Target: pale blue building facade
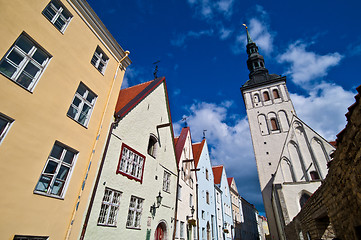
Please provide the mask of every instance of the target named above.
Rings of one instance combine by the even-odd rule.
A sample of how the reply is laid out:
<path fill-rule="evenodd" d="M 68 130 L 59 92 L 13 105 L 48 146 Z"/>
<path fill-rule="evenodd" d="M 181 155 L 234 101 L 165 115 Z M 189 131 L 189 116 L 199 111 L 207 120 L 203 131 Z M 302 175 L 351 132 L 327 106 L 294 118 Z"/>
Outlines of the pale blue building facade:
<path fill-rule="evenodd" d="M 202 142 L 193 144 L 193 151 L 195 164 L 197 169 L 200 169 L 196 172 L 197 178 L 198 213 L 199 240 L 211 240 L 218 239 L 217 235 L 216 210 L 216 200 L 214 190 L 214 178 L 206 139 L 203 139 Z"/>

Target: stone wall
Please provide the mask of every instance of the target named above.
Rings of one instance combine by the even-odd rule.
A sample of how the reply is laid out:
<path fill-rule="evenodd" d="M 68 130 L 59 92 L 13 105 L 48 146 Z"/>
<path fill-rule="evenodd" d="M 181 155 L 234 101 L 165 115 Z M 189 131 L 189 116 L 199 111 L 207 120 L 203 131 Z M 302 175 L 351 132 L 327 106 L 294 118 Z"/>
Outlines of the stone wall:
<path fill-rule="evenodd" d="M 332 239 L 336 237 L 343 240 L 361 239 L 361 108 L 360 101 L 361 85 L 357 89 L 358 93 L 355 97 L 356 101 L 353 105 L 348 108 L 346 128 L 337 135 L 337 149 L 333 155 L 333 159 L 329 164 L 329 171 L 327 177 L 320 187 L 307 202 L 298 215 L 285 228 L 287 239 L 309 239 Z"/>

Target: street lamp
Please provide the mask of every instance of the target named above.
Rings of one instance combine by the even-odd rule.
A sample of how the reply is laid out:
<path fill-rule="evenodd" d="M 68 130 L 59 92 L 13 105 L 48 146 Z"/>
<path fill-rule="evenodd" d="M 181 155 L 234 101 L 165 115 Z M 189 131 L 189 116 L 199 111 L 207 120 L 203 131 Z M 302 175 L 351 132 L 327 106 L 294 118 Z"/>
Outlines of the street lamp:
<path fill-rule="evenodd" d="M 154 204 L 150 207 L 150 212 L 151 212 L 153 219 L 156 213 L 156 209 L 160 207 L 162 200 L 163 196 L 162 198 L 161 193 L 159 190 L 159 193 L 157 197 L 156 196 L 157 206 L 156 203 L 152 203 Z"/>

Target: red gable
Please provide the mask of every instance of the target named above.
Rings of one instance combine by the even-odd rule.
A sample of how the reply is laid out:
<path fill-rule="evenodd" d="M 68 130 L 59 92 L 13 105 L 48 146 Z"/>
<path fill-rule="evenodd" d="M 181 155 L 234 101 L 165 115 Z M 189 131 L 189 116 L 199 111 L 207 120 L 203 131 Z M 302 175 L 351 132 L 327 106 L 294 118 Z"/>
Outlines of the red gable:
<path fill-rule="evenodd" d="M 195 167 L 199 166 L 198 165 L 199 160 L 203 147 L 204 147 L 205 139 L 203 139 L 202 142 L 193 144 L 192 146 L 194 159 L 195 163 Z"/>
<path fill-rule="evenodd" d="M 216 184 L 220 184 L 221 182 L 223 167 L 223 165 L 219 165 L 221 166 L 216 166 L 212 167 L 214 178 L 214 183 Z"/>

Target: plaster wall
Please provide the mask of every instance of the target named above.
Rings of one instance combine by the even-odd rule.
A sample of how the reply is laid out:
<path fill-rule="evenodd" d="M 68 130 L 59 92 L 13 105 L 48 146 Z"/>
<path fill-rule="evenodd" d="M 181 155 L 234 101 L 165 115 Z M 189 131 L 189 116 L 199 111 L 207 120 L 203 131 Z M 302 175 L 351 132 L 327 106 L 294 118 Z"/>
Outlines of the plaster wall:
<path fill-rule="evenodd" d="M 1 188 L 6 191 L 0 201 L 2 212 L 0 220 L 0 235 L 2 239 L 13 239 L 15 234 L 22 235 L 48 236 L 52 239 L 64 239 L 71 227 L 71 237 L 79 231 L 85 205 L 80 204 L 72 226 L 70 225 L 81 188 L 90 160 L 92 164 L 88 176 L 88 182 L 92 182 L 95 175 L 97 163 L 100 158 L 115 106 L 118 93 L 125 71 L 120 69 L 113 85 L 113 77 L 117 67 L 116 60 L 99 39 L 84 22 L 72 6 L 66 1 L 61 1 L 74 17 L 64 33 L 59 32 L 41 13 L 49 1 L 44 0 L 24 1 L 17 0 L 9 1 L 0 0 L 0 17 L 0 58 L 4 56 L 20 35 L 24 31 L 49 53 L 52 57 L 32 92 L 25 89 L 3 75 L 0 75 L 0 112 L 15 120 L 0 146 L 0 159 L 7 162 L 1 165 Z M 55 198 L 32 193 L 56 140 L 78 151 L 77 159 L 64 196 Z M 98 96 L 87 128 L 81 125 L 66 115 L 80 82 L 82 82 Z M 110 59 L 103 76 L 90 62 L 95 50 L 98 44 Z M 81 200 L 86 201 L 90 191 L 89 185 L 85 185 Z"/>
<path fill-rule="evenodd" d="M 178 230 L 180 230 L 180 223 L 183 222 L 184 224 L 184 230 L 183 235 L 185 239 L 189 233 L 190 239 L 194 239 L 194 232 L 196 228 L 192 228 L 189 232 L 189 228 L 187 224 L 188 220 L 192 218 L 191 207 L 193 206 L 195 210 L 193 217 L 193 219 L 196 219 L 196 215 L 198 210 L 196 205 L 197 197 L 197 192 L 196 187 L 197 181 L 195 171 L 191 171 L 191 169 L 195 169 L 194 165 L 194 161 L 186 162 L 182 162 L 185 160 L 193 160 L 192 142 L 190 132 L 188 130 L 186 139 L 182 153 L 180 159 L 178 167 L 180 169 L 179 174 L 179 184 L 181 187 L 181 192 L 178 201 L 177 219 L 178 223 L 177 224 Z M 180 231 L 177 231 L 176 238 L 180 238 Z M 182 173 L 182 169 L 184 170 L 184 174 Z M 191 183 L 191 179 L 193 180 L 193 184 Z"/>
<path fill-rule="evenodd" d="M 228 233 L 225 233 L 225 239 L 232 239 L 233 237 L 233 230 L 232 225 L 233 227 L 233 221 L 231 205 L 231 196 L 227 180 L 227 177 L 224 166 L 222 172 L 221 182 L 219 186 L 222 191 L 222 196 L 221 194 L 222 199 L 223 217 L 223 223 L 226 223 Z"/>
<path fill-rule="evenodd" d="M 207 143 L 205 142 L 201 153 L 197 167 L 201 171 L 197 171 L 198 195 L 198 215 L 199 223 L 198 221 L 199 231 L 199 239 L 207 239 L 205 235 L 204 238 L 202 234 L 202 229 L 204 228 L 207 234 L 207 222 L 211 228 L 210 235 L 212 240 L 216 235 L 216 200 L 214 190 L 214 178 L 211 164 L 209 154 Z M 206 191 L 209 195 L 209 203 L 207 203 L 206 198 Z M 208 180 L 206 177 L 206 169 L 208 172 Z M 204 211 L 204 219 L 202 216 L 202 211 Z"/>
<path fill-rule="evenodd" d="M 147 234 L 147 230 L 150 230 L 151 239 L 153 239 L 156 227 L 160 222 L 164 222 L 166 226 L 166 230 L 165 239 L 172 239 L 173 227 L 173 222 L 175 207 L 177 179 L 177 169 L 173 144 L 173 139 L 170 127 L 166 127 L 157 129 L 157 125 L 170 123 L 169 113 L 167 107 L 164 82 L 162 83 L 124 117 L 113 131 L 106 156 L 104 165 L 90 217 L 85 237 L 85 239 L 119 239 L 119 235 L 123 239 L 145 239 Z M 123 143 L 145 156 L 145 161 L 142 184 L 138 181 L 129 179 L 128 177 L 121 174 L 116 174 L 116 172 L 121 154 L 121 147 Z M 103 196 L 106 187 L 122 192 L 117 219 L 117 227 L 99 226 L 97 224 Z M 131 195 L 144 199 L 141 220 L 141 225 L 140 229 L 134 229 L 126 227 L 128 213 Z M 156 136 L 158 140 L 155 158 L 148 154 L 147 150 L 150 134 Z M 150 212 L 150 208 L 156 201 L 156 197 L 160 191 L 163 198 L 161 205 L 156 211 L 154 219 Z M 163 181 L 164 171 L 171 173 L 170 188 L 170 192 L 163 191 Z"/>

